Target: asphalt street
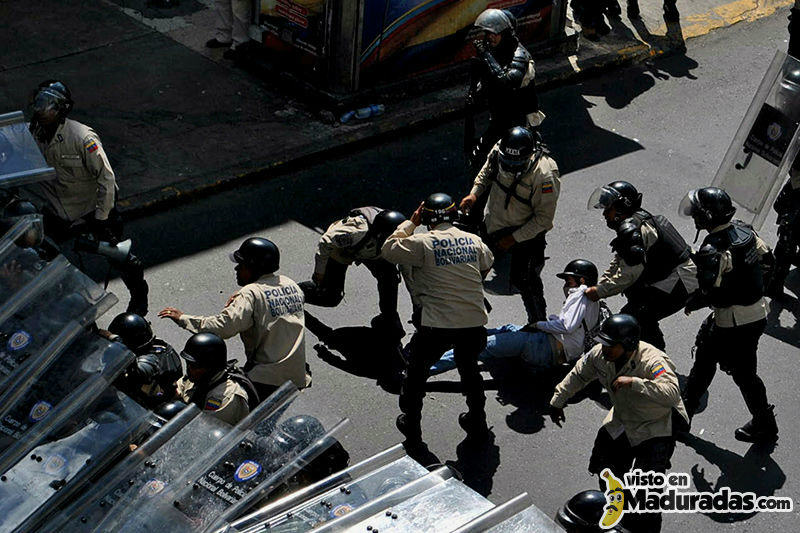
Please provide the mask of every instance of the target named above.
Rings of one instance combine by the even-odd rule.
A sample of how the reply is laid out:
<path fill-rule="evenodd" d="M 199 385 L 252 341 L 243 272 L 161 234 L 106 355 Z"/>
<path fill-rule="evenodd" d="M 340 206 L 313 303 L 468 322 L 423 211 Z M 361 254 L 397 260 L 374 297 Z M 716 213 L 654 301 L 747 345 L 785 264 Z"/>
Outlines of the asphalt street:
<path fill-rule="evenodd" d="M 786 50 L 786 21 L 784 13 L 757 22 L 739 25 L 690 41 L 688 53 L 625 69 L 540 95 L 547 116 L 543 132 L 562 171 L 562 189 L 554 230 L 548 235 L 547 262 L 543 272 L 549 313 L 557 313 L 564 295 L 555 275 L 570 259 L 591 258 L 602 270 L 612 256 L 608 244 L 612 237 L 599 212 L 585 209 L 593 188 L 621 178 L 633 182 L 644 194 L 644 208 L 667 215 L 689 242 L 695 237 L 691 222 L 675 215 L 679 201 L 687 189 L 709 184 L 776 49 Z M 271 180 L 251 183 L 129 222 L 126 232 L 136 240 L 136 252 L 145 260 L 151 289 L 151 315 L 157 334 L 181 349 L 188 335 L 170 322 L 154 318 L 157 311 L 170 304 L 194 315 L 218 312 L 237 285 L 227 255 L 247 236 L 267 236 L 282 250 L 282 272 L 298 281 L 310 278 L 319 231 L 354 207 L 370 204 L 410 212 L 428 193 L 444 191 L 460 197 L 467 189 L 461 150 L 463 123 L 458 121 L 414 133 Z M 552 516 L 570 495 L 598 485 L 585 470 L 593 441 L 608 406 L 601 396 L 568 406 L 564 428 L 555 427 L 545 415 L 553 383 L 506 366 L 487 370 L 487 416 L 496 436 L 494 445 L 478 450 L 465 445 L 456 418 L 465 407 L 453 372 L 433 380 L 425 405 L 423 433 L 432 452 L 443 462 L 453 460 L 471 486 L 498 504 L 526 490 L 542 510 Z M 732 432 L 749 417 L 738 390 L 728 376 L 720 372 L 710 388 L 707 408 L 694 418 L 693 439 L 677 446 L 671 471 L 690 473 L 696 491 L 728 486 L 740 492 L 799 497 L 800 477 L 797 369 L 800 340 L 798 292 L 800 277 L 795 272 L 788 282 L 795 292 L 787 306 L 772 309 L 769 328 L 760 345 L 760 371 L 777 414 L 782 436 L 774 450 L 735 441 Z M 334 354 L 321 358 L 315 349 L 316 337 L 309 333 L 306 349 L 315 380 L 305 394 L 316 400 L 320 411 L 339 413 L 352 421 L 345 445 L 356 461 L 402 440 L 394 425 L 398 398 L 378 385 L 369 370 L 387 356 L 357 336 L 346 362 Z M 797 511 L 790 514 L 666 515 L 663 530 L 783 532 L 797 530 Z M 376 285 L 364 267 L 352 267 L 348 274 L 345 300 L 337 309 L 307 308 L 330 328 L 367 326 L 377 311 Z M 689 373 L 694 336 L 705 312 L 674 316 L 663 322 L 669 353 L 682 376 Z M 489 280 L 490 326 L 525 321 L 520 296 L 509 294 L 507 272 L 502 261 Z M 768 218 L 761 236 L 775 243 L 774 216 Z M 408 296 L 401 291 L 400 310 L 403 317 L 411 314 Z M 228 342 L 230 353 L 242 355 L 241 343 L 235 338 Z M 117 279 L 110 286 L 125 303 L 127 295 Z M 621 307 L 622 299 L 610 300 L 612 310 Z M 119 303 L 103 324 L 124 307 Z"/>

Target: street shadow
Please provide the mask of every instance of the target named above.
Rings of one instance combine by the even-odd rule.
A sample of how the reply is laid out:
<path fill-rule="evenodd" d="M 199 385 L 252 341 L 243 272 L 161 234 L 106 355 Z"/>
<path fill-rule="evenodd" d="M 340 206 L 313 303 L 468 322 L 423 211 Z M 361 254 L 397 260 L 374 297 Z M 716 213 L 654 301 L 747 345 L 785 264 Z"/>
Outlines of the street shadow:
<path fill-rule="evenodd" d="M 698 492 L 716 492 L 726 487 L 732 492 L 746 493 L 751 492 L 759 496 L 772 496 L 785 484 L 786 476 L 782 469 L 771 457 L 776 447 L 776 443 L 752 444 L 743 457 L 739 455 L 693 435 L 689 435 L 684 443 L 708 461 L 719 468 L 721 472 L 716 481 L 706 479 L 704 470 L 697 463 L 690 469 L 694 484 Z M 741 522 L 747 520 L 757 513 L 703 513 L 715 522 L 726 523 Z"/>
<path fill-rule="evenodd" d="M 495 435 L 491 433 L 489 438 L 483 441 L 476 441 L 468 437 L 458 444 L 456 451 L 457 457 L 456 461 L 446 461 L 446 465 L 450 466 L 460 473 L 463 483 L 486 498 L 491 494 L 493 486 L 493 478 L 497 471 L 500 464 L 500 449 L 495 443 Z"/>
<path fill-rule="evenodd" d="M 789 275 L 784 286 L 784 294 L 779 298 L 773 298 L 770 303 L 765 334 L 778 340 L 796 347 L 800 349 L 800 300 L 797 296 L 800 292 L 800 270 L 794 269 Z M 782 326 L 780 318 L 785 310 L 794 318 L 794 323 L 790 326 Z"/>
<path fill-rule="evenodd" d="M 314 347 L 318 357 L 327 364 L 353 375 L 377 380 L 378 385 L 388 392 L 395 394 L 399 392 L 401 361 L 398 344 L 386 341 L 386 337 L 373 328 L 364 326 L 351 326 L 332 329 L 307 311 L 305 311 L 306 328 L 320 340 Z"/>

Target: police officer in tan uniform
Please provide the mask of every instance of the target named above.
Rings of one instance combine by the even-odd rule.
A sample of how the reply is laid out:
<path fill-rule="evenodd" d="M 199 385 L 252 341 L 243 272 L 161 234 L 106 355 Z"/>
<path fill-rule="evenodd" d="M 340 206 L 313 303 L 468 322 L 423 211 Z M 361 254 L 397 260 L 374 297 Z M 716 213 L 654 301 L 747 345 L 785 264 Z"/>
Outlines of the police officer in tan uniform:
<path fill-rule="evenodd" d="M 216 316 L 196 316 L 188 315 L 173 307 L 168 307 L 159 312 L 159 317 L 171 319 L 180 326 L 194 333 L 201 332 L 213 333 L 225 339 L 239 334 L 243 343 L 247 360 L 244 369 L 254 384 L 260 398 L 265 399 L 288 379 L 301 389 L 311 384 L 311 378 L 307 371 L 304 334 L 305 328 L 302 291 L 294 281 L 287 277 L 276 273 L 279 267 L 279 250 L 275 244 L 265 238 L 251 238 L 244 241 L 238 250 L 231 255 L 231 260 L 235 262 L 237 282 L 242 288 L 230 297 L 224 309 Z"/>
<path fill-rule="evenodd" d="M 226 368 L 227 352 L 224 341 L 216 335 L 209 333 L 199 333 L 190 337 L 180 355 L 186 362 L 186 374 L 177 381 L 177 397 L 187 404 L 194 403 L 202 410 L 223 421 L 234 425 L 247 416 L 250 411 L 247 390 L 229 375 Z"/>
<path fill-rule="evenodd" d="M 413 299 L 421 308 L 415 321 L 417 330 L 412 339 L 408 368 L 402 385 L 399 403 L 402 413 L 397 420 L 397 427 L 405 435 L 408 445 L 413 448 L 422 446 L 421 417 L 425 383 L 429 375 L 431 366 L 449 346 L 454 346 L 454 356 L 461 379 L 469 411 L 459 416 L 459 423 L 472 437 L 485 438 L 490 435 L 486 422 L 484 407 L 485 401 L 482 378 L 478 369 L 478 355 L 486 345 L 486 329 L 487 315 L 484 305 L 483 279 L 493 264 L 493 255 L 479 237 L 456 228 L 451 224 L 457 216 L 457 208 L 451 197 L 438 192 L 428 197 L 413 214 L 410 220 L 403 222 L 382 246 L 382 257 L 391 262 L 411 267 L 410 281 Z M 415 229 L 422 224 L 429 227 L 428 233 L 414 234 Z"/>
<path fill-rule="evenodd" d="M 385 240 L 406 218 L 399 212 L 370 206 L 357 208 L 350 211 L 347 216 L 331 224 L 319 240 L 312 280 L 299 283 L 305 295 L 305 303 L 327 307 L 336 307 L 344 297 L 345 276 L 348 266 L 354 263 L 365 265 L 377 281 L 380 314 L 372 319 L 372 326 L 398 340 L 402 338 L 404 333 L 397 309 L 397 301 L 400 276 L 397 267 L 381 257 L 381 246 Z"/>
<path fill-rule="evenodd" d="M 590 197 L 587 207 L 591 209 L 601 209 L 607 225 L 616 232 L 616 238 L 611 241 L 611 247 L 616 254 L 596 285 L 587 289 L 587 297 L 594 301 L 622 293 L 628 300 L 621 312 L 635 317 L 641 328 L 641 338 L 662 350 L 666 347 L 659 321 L 681 310 L 697 287 L 696 268 L 690 257 L 690 247 L 664 215 L 653 215 L 641 207 L 642 196 L 633 185 L 625 181 L 616 181 L 596 189 Z"/>
<path fill-rule="evenodd" d="M 492 150 L 476 178 L 470 194 L 462 199 L 460 207 L 463 211 L 469 211 L 481 196 L 488 193 L 484 222 L 487 234 L 486 241 L 494 253 L 511 251 L 511 281 L 520 291 L 530 323 L 547 320 L 545 299 L 540 274 L 545 262 L 546 232 L 552 229 L 560 187 L 559 171 L 555 162 L 527 129 L 515 126 Z"/>
<path fill-rule="evenodd" d="M 69 89 L 61 81 L 49 80 L 40 84 L 32 96 L 30 129 L 47 163 L 56 170 L 56 179 L 37 183 L 26 188 L 26 195 L 43 208 L 45 233 L 58 243 L 73 237 L 87 225 L 90 235 L 96 240 L 115 245 L 122 239 L 122 220 L 115 208 L 117 186 L 115 176 L 99 138 L 93 129 L 67 117 L 74 104 Z M 148 312 L 148 286 L 144 279 L 142 262 L 131 253 L 123 262 L 113 261 L 131 295 L 127 311 L 144 317 Z"/>
<path fill-rule="evenodd" d="M 557 386 L 550 403 L 550 417 L 559 427 L 565 419 L 564 408 L 569 400 L 591 382 L 598 380 L 608 392 L 613 405 L 597 434 L 589 464 L 589 472 L 598 475 L 607 467 L 620 479 L 633 468 L 664 473 L 670 466 L 670 459 L 675 447 L 675 433 L 688 425 L 688 417 L 682 401 L 674 364 L 665 353 L 640 339 L 640 328 L 635 318 L 626 314 L 617 314 L 608 318 L 603 324 L 597 338 L 599 343 L 576 363 L 575 367 Z M 660 513 L 627 514 L 621 524 L 633 531 L 660 531 L 661 521 Z"/>

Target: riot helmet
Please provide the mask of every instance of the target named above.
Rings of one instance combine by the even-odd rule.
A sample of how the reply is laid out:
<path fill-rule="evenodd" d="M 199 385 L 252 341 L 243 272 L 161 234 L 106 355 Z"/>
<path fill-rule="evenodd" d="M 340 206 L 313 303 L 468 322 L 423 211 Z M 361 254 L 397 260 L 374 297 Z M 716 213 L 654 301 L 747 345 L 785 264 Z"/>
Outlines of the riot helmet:
<path fill-rule="evenodd" d="M 35 206 L 30 202 L 20 199 L 15 199 L 2 210 L 2 215 L 0 218 L 0 233 L 4 233 L 8 231 L 18 222 L 24 217 L 32 217 L 30 228 L 14 242 L 19 246 L 25 248 L 38 246 L 43 242 L 44 234 L 42 218 Z"/>
<path fill-rule="evenodd" d="M 613 346 L 620 343 L 626 351 L 631 351 L 636 349 L 640 341 L 641 331 L 638 321 L 633 316 L 626 314 L 615 314 L 606 319 L 601 326 L 600 331 L 596 338 L 597 342 L 605 346 Z"/>
<path fill-rule="evenodd" d="M 507 132 L 500 142 L 499 149 L 499 163 L 501 168 L 508 172 L 517 172 L 525 169 L 536 146 L 536 141 L 534 135 L 526 128 L 517 126 Z"/>
<path fill-rule="evenodd" d="M 574 277 L 578 279 L 583 278 L 586 285 L 593 286 L 597 283 L 598 277 L 598 271 L 596 266 L 590 261 L 583 259 L 575 259 L 568 263 L 562 272 L 555 275 L 561 279 L 565 279 L 569 276 Z"/>
<path fill-rule="evenodd" d="M 450 195 L 443 193 L 433 193 L 423 203 L 423 208 L 421 214 L 421 223 L 430 227 L 445 222 L 454 222 L 458 217 L 458 208 Z"/>
<path fill-rule="evenodd" d="M 785 113 L 793 120 L 797 121 L 800 117 L 800 68 L 793 65 L 787 65 L 784 70 L 776 95 L 776 105 L 777 109 Z"/>
<path fill-rule="evenodd" d="M 577 494 L 568 500 L 564 506 L 559 510 L 556 516 L 556 520 L 568 533 L 586 533 L 600 531 L 599 524 L 604 512 L 604 507 L 607 502 L 606 498 L 603 492 L 596 490 L 586 490 Z"/>
<path fill-rule="evenodd" d="M 281 422 L 273 435 L 273 439 L 275 443 L 283 453 L 306 448 L 325 433 L 323 425 L 315 417 L 308 415 L 296 415 Z"/>
<path fill-rule="evenodd" d="M 146 348 L 155 339 L 150 323 L 145 319 L 139 315 L 134 313 L 123 313 L 116 316 L 110 324 L 108 330 L 112 333 L 119 336 L 123 344 L 136 353 Z"/>
<path fill-rule="evenodd" d="M 374 233 L 375 238 L 379 248 L 383 244 L 388 236 L 392 234 L 401 223 L 407 220 L 403 214 L 397 211 L 389 210 L 384 210 L 377 214 L 373 220 L 371 228 Z"/>
<path fill-rule="evenodd" d="M 626 181 L 616 181 L 604 186 L 597 188 L 591 195 L 587 204 L 587 209 L 602 209 L 604 213 L 614 207 L 616 213 L 614 219 L 607 221 L 608 226 L 613 229 L 618 223 L 627 218 L 634 212 L 641 207 L 642 195 L 632 184 Z"/>
<path fill-rule="evenodd" d="M 30 97 L 29 109 L 31 114 L 30 131 L 40 142 L 49 142 L 52 138 L 58 125 L 64 122 L 74 105 L 70 91 L 63 82 L 56 80 L 46 80 L 40 84 Z"/>
<path fill-rule="evenodd" d="M 633 266 L 641 264 L 645 261 L 646 251 L 640 226 L 633 221 L 633 218 L 622 222 L 617 229 L 617 237 L 611 241 L 612 250 L 616 253 L 629 265 Z"/>
<path fill-rule="evenodd" d="M 172 419 L 175 415 L 181 412 L 187 406 L 184 402 L 178 401 L 173 401 L 161 405 L 154 409 L 154 414 L 155 414 L 163 419 L 168 420 Z"/>
<path fill-rule="evenodd" d="M 279 270 L 280 256 L 278 247 L 271 241 L 265 238 L 260 238 L 256 237 L 245 240 L 237 250 L 230 254 L 230 258 L 234 263 L 247 265 L 261 272 L 269 274 Z"/>
<path fill-rule="evenodd" d="M 218 336 L 211 333 L 198 333 L 190 337 L 187 341 L 183 350 L 180 354 L 181 357 L 194 366 L 206 368 L 212 370 L 221 370 L 226 367 L 227 359 L 227 350 L 224 341 Z"/>
<path fill-rule="evenodd" d="M 703 244 L 697 252 L 692 254 L 692 259 L 697 268 L 697 277 L 700 288 L 704 291 L 713 286 L 716 280 L 720 270 L 721 255 L 718 249 L 712 244 Z"/>
<path fill-rule="evenodd" d="M 684 217 L 689 217 L 693 219 L 698 230 L 703 229 L 710 230 L 731 220 L 736 210 L 729 195 L 722 189 L 715 187 L 706 187 L 690 190 L 683 198 L 678 209 L 679 214 Z"/>
<path fill-rule="evenodd" d="M 494 34 L 500 34 L 506 31 L 513 31 L 516 24 L 516 20 L 510 12 L 506 10 L 494 9 L 486 9 L 477 17 L 474 23 L 475 27 Z"/>

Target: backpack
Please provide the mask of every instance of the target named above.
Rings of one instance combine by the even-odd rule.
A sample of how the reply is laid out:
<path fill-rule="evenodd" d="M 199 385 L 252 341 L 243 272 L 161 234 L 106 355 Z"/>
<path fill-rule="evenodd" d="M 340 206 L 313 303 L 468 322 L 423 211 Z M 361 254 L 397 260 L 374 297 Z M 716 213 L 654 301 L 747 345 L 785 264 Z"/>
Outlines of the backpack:
<path fill-rule="evenodd" d="M 599 334 L 601 326 L 605 320 L 609 318 L 612 314 L 612 313 L 604 301 L 599 301 L 599 308 L 598 319 L 595 325 L 590 329 L 583 318 L 582 323 L 585 332 L 584 337 L 583 350 L 585 354 L 597 344 L 595 337 Z"/>

